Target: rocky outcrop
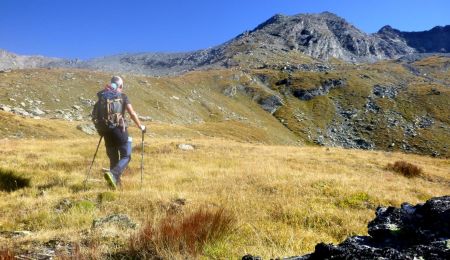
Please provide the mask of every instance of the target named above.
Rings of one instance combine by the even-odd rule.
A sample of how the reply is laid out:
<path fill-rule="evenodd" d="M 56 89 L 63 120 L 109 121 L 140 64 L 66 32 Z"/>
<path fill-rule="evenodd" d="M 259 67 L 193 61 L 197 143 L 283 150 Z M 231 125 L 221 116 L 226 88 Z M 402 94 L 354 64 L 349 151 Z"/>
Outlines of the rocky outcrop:
<path fill-rule="evenodd" d="M 436 27 L 428 31 L 420 32 L 402 32 L 387 25 L 374 34 L 366 34 L 337 15 L 327 12 L 318 14 L 301 14 L 290 16 L 278 14 L 269 19 L 250 31 L 245 32 L 227 42 L 212 48 L 189 52 L 179 53 L 149 53 L 121 54 L 82 61 L 36 56 L 24 56 L 0 50 L 0 70 L 41 67 L 58 67 L 92 69 L 108 71 L 117 71 L 153 75 L 163 75 L 178 74 L 193 70 L 211 68 L 224 68 L 239 66 L 242 59 L 233 59 L 239 56 L 251 57 L 255 62 L 255 66 L 260 68 L 278 66 L 271 56 L 279 59 L 287 52 L 304 54 L 320 60 L 335 58 L 353 62 L 369 62 L 385 59 L 399 58 L 417 53 L 435 52 L 446 53 L 450 52 L 450 26 Z M 305 69 L 303 65 L 293 65 L 282 62 L 287 69 Z M 320 65 L 316 70 L 327 70 L 327 66 Z"/>
<path fill-rule="evenodd" d="M 414 206 L 407 203 L 402 204 L 400 208 L 390 207 L 385 208 L 381 207 L 376 210 L 376 218 L 368 224 L 368 230 L 369 236 L 355 236 L 347 238 L 344 242 L 336 246 L 331 244 L 320 243 L 316 245 L 314 252 L 304 256 L 285 258 L 291 260 L 339 259 L 450 259 L 450 196 L 434 197 L 423 204 L 418 204 Z M 262 259 L 260 258 L 248 255 L 242 259 Z"/>
<path fill-rule="evenodd" d="M 265 98 L 260 99 L 259 103 L 264 110 L 272 114 L 274 114 L 282 105 L 283 107 L 283 99 L 276 95 L 272 95 Z"/>
<path fill-rule="evenodd" d="M 68 62 L 66 60 L 59 58 L 53 58 L 41 56 L 35 56 L 19 55 L 0 49 L 0 70 L 15 69 L 33 68 L 40 67 L 45 67 L 51 64 L 55 64 Z"/>
<path fill-rule="evenodd" d="M 393 28 L 390 26 L 385 26 L 378 31 L 377 35 L 389 42 L 392 41 L 397 41 L 399 40 L 406 43 L 409 46 L 413 48 L 420 53 L 446 53 L 450 52 L 450 25 L 445 26 L 437 26 L 428 31 L 414 32 L 403 32 Z"/>
<path fill-rule="evenodd" d="M 331 79 L 326 81 L 320 86 L 315 88 L 307 89 L 294 89 L 293 91 L 293 95 L 301 100 L 310 100 L 315 97 L 318 96 L 322 96 L 328 94 L 331 89 L 337 88 L 344 87 L 346 84 L 345 80 L 341 79 Z"/>

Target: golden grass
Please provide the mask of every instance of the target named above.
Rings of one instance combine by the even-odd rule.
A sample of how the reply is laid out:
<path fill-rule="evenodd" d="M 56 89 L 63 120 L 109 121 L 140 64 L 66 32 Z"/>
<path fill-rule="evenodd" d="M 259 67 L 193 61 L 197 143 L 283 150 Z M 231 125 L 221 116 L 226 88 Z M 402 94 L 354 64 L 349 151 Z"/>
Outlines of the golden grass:
<path fill-rule="evenodd" d="M 120 231 L 120 237 L 109 238 L 100 232 L 91 231 L 92 220 L 113 213 L 124 213 L 142 225 L 148 222 L 157 223 L 169 214 L 189 214 L 205 207 L 214 209 L 225 208 L 237 217 L 236 228 L 225 236 L 204 246 L 198 257 L 226 259 L 237 258 L 248 253 L 258 254 L 265 258 L 296 255 L 312 251 L 317 242 L 337 243 L 349 235 L 367 233 L 366 226 L 368 221 L 373 218 L 375 208 L 379 205 L 399 206 L 402 202 L 419 203 L 431 197 L 449 194 L 449 160 L 397 153 L 351 150 L 334 148 L 281 146 L 244 143 L 225 139 L 209 137 L 193 138 L 151 138 L 147 136 L 144 172 L 144 188 L 140 191 L 140 152 L 135 151 L 129 168 L 122 177 L 123 189 L 116 192 L 109 191 L 101 175 L 100 168 L 108 165 L 103 145 L 100 150 L 87 191 L 82 190 L 82 184 L 96 145 L 96 138 L 61 140 L 1 140 L 0 147 L 2 154 L 2 168 L 18 172 L 31 180 L 31 187 L 11 192 L 1 192 L 0 211 L 0 230 L 30 230 L 34 233 L 30 236 L 16 240 L 0 238 L 0 243 L 8 245 L 13 243 L 26 244 L 32 241 L 46 241 L 56 238 L 81 244 L 81 253 L 91 254 L 94 250 L 97 257 L 106 254 L 119 253 L 125 250 L 132 231 Z M 386 164 L 400 160 L 411 161 L 424 169 L 424 174 L 430 178 L 406 178 L 385 169 Z M 58 205 L 66 197 L 77 205 L 61 212 L 56 211 Z M 196 145 L 196 150 L 187 152 L 176 148 L 177 144 L 187 142 Z M 187 257 L 180 253 L 166 251 L 163 256 L 180 258 Z M 176 204 L 180 200 L 186 200 L 185 205 Z"/>

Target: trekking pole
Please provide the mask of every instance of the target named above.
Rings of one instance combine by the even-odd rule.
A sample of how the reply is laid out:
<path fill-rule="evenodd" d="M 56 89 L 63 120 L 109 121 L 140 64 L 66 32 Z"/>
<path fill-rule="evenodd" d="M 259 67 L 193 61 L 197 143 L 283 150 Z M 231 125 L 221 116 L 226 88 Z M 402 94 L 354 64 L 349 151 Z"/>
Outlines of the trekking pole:
<path fill-rule="evenodd" d="M 86 186 L 88 179 L 90 175 L 91 170 L 95 160 L 100 144 L 102 140 L 103 136 L 101 136 L 99 141 L 93 158 L 89 169 L 84 182 L 84 190 L 86 190 Z"/>
<path fill-rule="evenodd" d="M 142 138 L 141 153 L 141 187 L 140 187 L 142 190 L 143 182 L 143 167 L 144 151 L 144 131 L 142 131 Z"/>

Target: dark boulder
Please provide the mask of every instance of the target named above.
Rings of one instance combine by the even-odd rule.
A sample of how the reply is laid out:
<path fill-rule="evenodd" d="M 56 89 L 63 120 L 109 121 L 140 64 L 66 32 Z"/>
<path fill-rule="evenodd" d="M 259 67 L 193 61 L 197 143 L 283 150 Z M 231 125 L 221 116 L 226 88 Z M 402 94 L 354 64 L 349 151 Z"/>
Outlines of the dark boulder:
<path fill-rule="evenodd" d="M 345 86 L 346 85 L 346 81 L 342 79 L 329 79 L 325 81 L 324 81 L 321 86 L 315 88 L 309 89 L 294 89 L 293 91 L 293 95 L 299 99 L 305 101 L 310 100 L 317 96 L 323 96 L 328 94 L 331 89 L 340 88 Z"/>

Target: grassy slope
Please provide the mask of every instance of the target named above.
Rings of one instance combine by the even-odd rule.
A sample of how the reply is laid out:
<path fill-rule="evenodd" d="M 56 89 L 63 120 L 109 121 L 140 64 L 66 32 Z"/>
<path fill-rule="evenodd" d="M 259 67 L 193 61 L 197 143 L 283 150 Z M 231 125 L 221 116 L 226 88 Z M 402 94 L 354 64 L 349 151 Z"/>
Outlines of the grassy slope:
<path fill-rule="evenodd" d="M 326 72 L 295 72 L 290 74 L 269 72 L 265 70 L 255 70 L 256 75 L 264 74 L 270 76 L 271 88 L 284 93 L 291 93 L 286 89 L 311 89 L 319 86 L 328 79 L 343 79 L 347 82 L 345 87 L 331 90 L 327 96 L 320 96 L 308 101 L 300 101 L 289 94 L 283 94 L 288 105 L 275 112 L 275 116 L 283 120 L 289 129 L 296 133 L 304 140 L 312 139 L 321 134 L 317 129 L 324 131 L 333 120 L 336 112 L 334 103 L 338 103 L 344 110 L 359 110 L 356 119 L 360 122 L 368 123 L 372 121 L 377 122 L 371 133 L 360 129 L 362 136 L 374 141 L 378 149 L 390 149 L 397 150 L 401 147 L 398 145 L 394 148 L 388 148 L 391 143 L 400 144 L 405 140 L 419 151 L 426 154 L 430 154 L 435 150 L 445 157 L 450 157 L 450 134 L 448 130 L 450 117 L 450 91 L 448 87 L 450 83 L 448 64 L 450 58 L 430 58 L 414 64 L 416 68 L 427 72 L 431 77 L 416 76 L 400 64 L 390 61 L 385 61 L 369 65 L 356 65 L 338 64 L 336 71 Z M 400 127 L 389 128 L 387 119 L 382 116 L 387 113 L 398 113 L 407 121 L 412 124 L 421 116 L 430 116 L 436 120 L 430 128 L 419 129 L 419 135 L 415 137 L 406 136 Z M 371 95 L 374 84 L 398 88 L 398 94 L 394 99 L 380 98 L 375 98 L 373 102 L 381 108 L 380 114 L 364 114 L 367 97 Z M 289 78 L 291 82 L 289 86 L 275 84 L 275 82 Z M 432 94 L 432 89 L 439 91 L 439 95 Z"/>
<path fill-rule="evenodd" d="M 149 220 L 156 221 L 166 215 L 168 206 L 177 198 L 187 199 L 181 214 L 203 207 L 226 207 L 236 215 L 238 222 L 233 233 L 213 244 L 209 244 L 199 257 L 234 259 L 248 253 L 257 253 L 265 258 L 294 255 L 312 251 L 316 242 L 340 242 L 346 235 L 366 233 L 366 224 L 373 216 L 373 211 L 377 205 L 398 205 L 405 201 L 412 203 L 422 202 L 429 197 L 450 194 L 449 160 L 379 151 L 363 151 L 316 147 L 276 146 L 296 143 L 298 138 L 277 120 L 284 119 L 287 126 L 307 141 L 308 129 L 327 127 L 334 112 L 331 101 L 338 100 L 344 108 L 361 107 L 374 84 L 407 85 L 407 90 L 400 93 L 395 103 L 381 99 L 379 105 L 385 108 L 396 107 L 406 118 L 429 113 L 442 122 L 448 124 L 448 88 L 441 83 L 412 75 L 401 66 L 379 63 L 374 65 L 357 67 L 340 64 L 339 71 L 324 73 L 298 73 L 298 87 L 310 87 L 325 78 L 347 78 L 348 88 L 332 90 L 329 95 L 304 102 L 287 95 L 285 100 L 288 105 L 278 111 L 273 117 L 259 107 L 250 96 L 240 92 L 231 98 L 221 94 L 226 87 L 242 84 L 265 94 L 264 86 L 255 83 L 249 75 L 262 73 L 269 76 L 269 87 L 284 94 L 284 86 L 276 86 L 275 82 L 286 77 L 285 72 L 254 70 L 247 74 L 233 70 L 198 72 L 170 78 L 154 78 L 125 75 L 129 95 L 136 110 L 155 119 L 150 125 L 151 131 L 147 136 L 144 189 L 139 191 L 139 151 L 134 151 L 134 157 L 124 177 L 124 189 L 111 196 L 111 201 L 98 199 L 108 190 L 98 171 L 108 163 L 102 146 L 89 190 L 80 192 L 80 186 L 94 152 L 97 137 L 87 137 L 74 128 L 78 122 L 26 119 L 0 111 L 0 136 L 9 138 L 0 140 L 1 168 L 31 179 L 31 186 L 11 193 L 1 192 L 0 213 L 0 230 L 32 230 L 34 235 L 16 240 L 0 239 L 0 245 L 17 243 L 24 245 L 32 241 L 47 241 L 54 238 L 78 242 L 103 241 L 95 254 L 124 250 L 126 234 L 120 239 L 99 239 L 103 235 L 96 232 L 88 232 L 93 219 L 112 213 L 126 213 L 139 223 Z M 29 97 L 46 102 L 41 109 L 68 109 L 79 102 L 78 96 L 94 99 L 96 90 L 110 78 L 107 74 L 87 71 L 45 70 L 26 70 L 0 74 L 0 103 L 11 104 L 10 97 L 16 98 L 16 105 Z M 424 168 L 426 178 L 409 179 L 385 170 L 386 164 L 402 159 Z M 449 143 L 448 133 L 435 127 L 423 130 L 423 136 L 418 145 L 433 140 L 440 146 Z M 55 212 L 56 205 L 65 198 L 75 201 L 89 200 L 95 204 L 92 208 L 76 207 L 62 213 Z M 417 64 L 448 83 L 448 71 L 439 59 L 439 69 L 430 68 L 429 64 Z M 175 147 L 180 143 L 192 143 L 198 148 L 192 152 L 182 152 Z M 441 91 L 441 95 L 428 95 L 431 85 Z M 383 139 L 385 132 L 380 130 L 373 137 Z M 18 133 L 28 138 L 20 140 L 11 139 Z M 137 131 L 133 128 L 131 134 L 139 139 Z M 302 120 L 292 117 L 300 112 Z M 89 107 L 83 107 L 86 115 L 89 111 Z M 172 257 L 171 252 L 165 252 L 167 257 Z M 206 123 L 196 123 L 197 118 Z M 370 77 L 363 79 L 361 73 Z M 82 246 L 84 252 L 90 249 Z"/>
<path fill-rule="evenodd" d="M 266 69 L 228 70 L 215 70 L 192 72 L 181 76 L 160 78 L 124 75 L 127 86 L 126 91 L 137 111 L 142 115 L 152 117 L 154 121 L 180 125 L 189 125 L 204 122 L 220 125 L 228 125 L 232 129 L 235 123 L 264 132 L 265 137 L 258 140 L 266 143 L 279 144 L 306 142 L 313 140 L 324 133 L 336 117 L 335 103 L 339 104 L 343 110 L 359 110 L 355 123 L 375 123 L 372 131 L 366 131 L 362 126 L 357 133 L 366 139 L 374 141 L 377 149 L 399 150 L 402 143 L 406 142 L 418 152 L 428 154 L 436 152 L 446 157 L 450 156 L 450 134 L 448 130 L 449 125 L 450 97 L 449 58 L 441 57 L 430 57 L 411 64 L 419 73 L 419 77 L 398 62 L 384 61 L 368 65 L 352 65 L 336 62 L 332 63 L 336 70 L 328 72 L 289 72 Z M 108 79 L 110 75 L 103 73 L 82 70 L 41 69 L 37 70 L 20 70 L 0 74 L 0 85 L 5 90 L 0 93 L 0 103 L 12 105 L 17 105 L 28 97 L 46 102 L 40 109 L 66 109 L 70 111 L 73 104 L 81 105 L 86 117 L 91 108 L 83 105 L 78 96 L 95 100 L 95 94 Z M 298 88 L 307 89 L 319 86 L 328 79 L 342 79 L 346 81 L 346 87 L 332 90 L 328 95 L 315 98 L 309 101 L 301 101 L 291 95 L 289 88 L 294 89 Z M 407 136 L 401 127 L 388 127 L 389 123 L 384 114 L 399 115 L 412 125 L 423 116 L 431 116 L 435 121 L 431 127 L 418 130 L 415 137 Z M 368 96 L 372 95 L 372 89 L 374 85 L 393 87 L 398 88 L 398 95 L 395 99 L 376 98 L 372 101 L 382 109 L 379 114 L 363 113 Z M 264 97 L 275 93 L 283 97 L 285 105 L 272 116 L 263 110 L 257 103 L 258 97 Z M 238 91 L 234 97 L 225 96 L 223 91 L 229 87 L 245 85 L 246 91 Z M 279 80 L 290 78 L 291 86 L 275 85 Z M 439 95 L 432 94 L 432 89 L 439 91 Z M 8 99 L 15 98 L 15 103 Z M 398 145 L 390 147 L 393 142 Z M 220 132 L 219 127 L 213 130 Z"/>
<path fill-rule="evenodd" d="M 333 148 L 278 146 L 245 143 L 212 137 L 190 138 L 167 138 L 147 136 L 144 189 L 140 191 L 139 150 L 133 153 L 134 158 L 123 178 L 124 189 L 108 196 L 111 201 L 98 199 L 108 190 L 100 173 L 100 167 L 108 165 L 104 147 L 100 150 L 88 191 L 79 191 L 95 148 L 96 138 L 45 140 L 1 140 L 2 170 L 13 170 L 17 175 L 31 179 L 31 187 L 13 192 L 0 192 L 2 199 L 0 203 L 0 230 L 32 230 L 33 235 L 14 241 L 24 246 L 30 241 L 47 241 L 55 238 L 84 244 L 90 241 L 101 241 L 102 246 L 96 249 L 96 254 L 123 250 L 126 246 L 127 231 L 115 239 L 104 239 L 99 232 L 89 232 L 93 219 L 113 213 L 125 213 L 141 224 L 148 219 L 155 221 L 163 217 L 174 200 L 181 198 L 187 201 L 180 214 L 187 213 L 202 207 L 225 207 L 233 212 L 238 221 L 234 231 L 221 240 L 207 246 L 199 257 L 230 259 L 239 257 L 247 253 L 256 253 L 265 257 L 288 256 L 312 251 L 317 242 L 338 242 L 348 235 L 366 233 L 366 224 L 373 216 L 374 209 L 379 205 L 391 205 L 398 206 L 405 201 L 412 203 L 421 202 L 433 196 L 445 195 L 450 192 L 448 169 L 450 165 L 449 160 L 396 153 L 349 150 Z M 398 160 L 406 160 L 424 168 L 426 178 L 409 179 L 383 169 L 387 164 Z M 62 213 L 56 213 L 56 207 L 65 197 L 74 202 L 85 200 L 91 201 L 95 206 L 86 208 L 74 208 Z M 193 143 L 197 149 L 191 152 L 184 152 L 176 148 L 177 143 Z M 0 243 L 11 244 L 13 240 L 2 239 Z M 159 129 L 167 129 L 172 127 L 160 125 Z M 82 247 L 82 251 L 88 251 L 88 247 Z"/>
<path fill-rule="evenodd" d="M 247 132 L 253 132 L 255 137 L 249 140 L 270 143 L 296 143 L 298 138 L 268 113 L 263 110 L 254 102 L 242 93 L 231 98 L 226 96 L 221 92 L 227 87 L 236 85 L 241 83 L 241 72 L 227 71 L 212 71 L 210 72 L 197 72 L 184 75 L 180 77 L 162 78 L 156 78 L 128 75 L 124 76 L 127 87 L 125 91 L 129 97 L 135 109 L 140 115 L 152 117 L 153 121 L 169 124 L 177 124 L 173 128 L 186 127 L 201 131 L 202 126 L 195 126 L 199 123 L 206 122 L 205 130 L 208 135 L 222 136 L 221 129 L 245 130 L 242 135 L 247 139 Z M 21 70 L 0 74 L 0 86 L 5 90 L 0 93 L 0 103 L 18 107 L 21 102 L 25 102 L 28 106 L 26 99 L 39 100 L 45 103 L 39 109 L 54 111 L 58 109 L 71 111 L 73 105 L 80 105 L 83 110 L 82 114 L 87 117 L 91 110 L 90 106 L 83 105 L 79 97 L 95 100 L 96 94 L 108 80 L 109 74 L 78 70 L 39 69 L 35 70 Z M 6 136 L 15 135 L 19 130 L 12 127 L 7 130 L 0 128 L 0 136 Z M 50 116 L 54 115 L 53 111 Z"/>

